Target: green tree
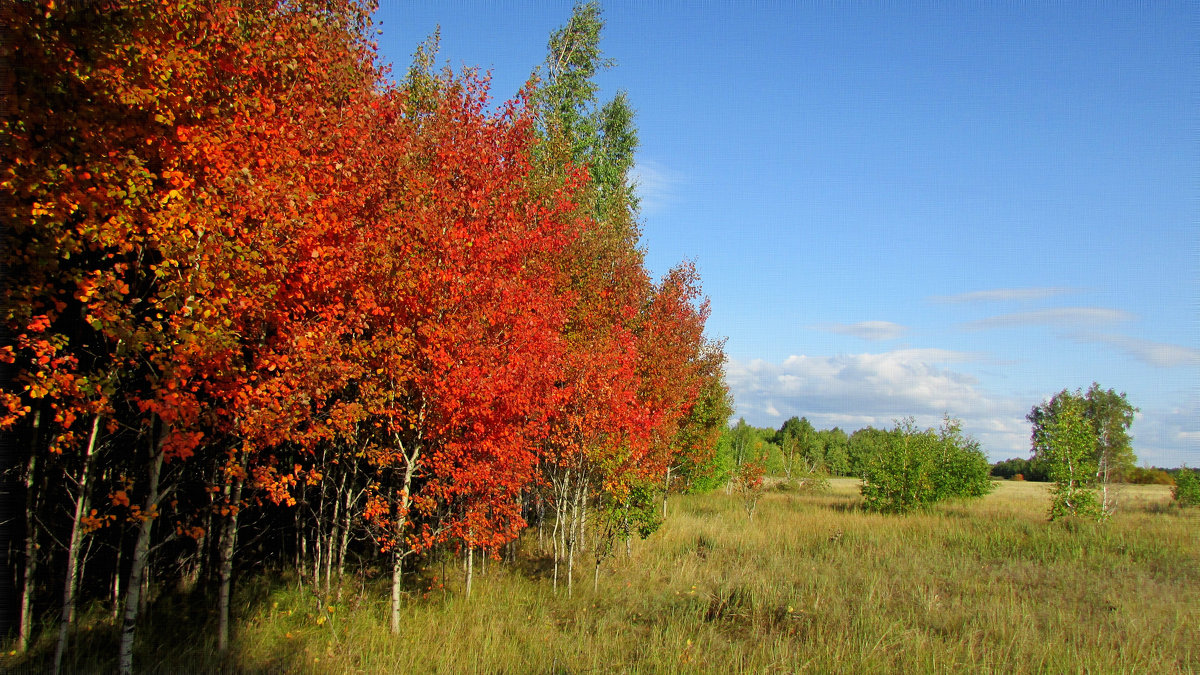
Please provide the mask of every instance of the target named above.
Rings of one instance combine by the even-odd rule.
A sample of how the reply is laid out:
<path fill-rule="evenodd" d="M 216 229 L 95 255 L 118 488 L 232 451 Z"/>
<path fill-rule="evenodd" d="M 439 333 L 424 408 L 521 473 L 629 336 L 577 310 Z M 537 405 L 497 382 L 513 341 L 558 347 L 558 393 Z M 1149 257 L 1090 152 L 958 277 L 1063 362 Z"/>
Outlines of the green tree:
<path fill-rule="evenodd" d="M 1138 410 L 1128 402 L 1124 393 L 1119 394 L 1113 389 L 1102 389 L 1098 383 L 1093 383 L 1087 392 L 1063 390 L 1044 403 L 1034 407 L 1026 418 L 1033 426 L 1032 432 L 1034 461 L 1044 457 L 1047 449 L 1039 439 L 1045 437 L 1044 432 L 1065 407 L 1078 404 L 1085 422 L 1092 432 L 1093 444 L 1089 452 L 1091 462 L 1095 468 L 1095 483 L 1099 487 L 1101 507 L 1106 514 L 1116 509 L 1116 496 L 1113 485 L 1124 480 L 1126 473 L 1135 467 L 1136 461 L 1128 431 Z"/>
<path fill-rule="evenodd" d="M 782 456 L 782 467 L 786 478 L 790 481 L 797 456 L 803 456 L 810 445 L 815 434 L 815 430 L 806 418 L 800 418 L 793 416 L 786 421 L 775 434 L 774 443 L 780 448 Z"/>
<path fill-rule="evenodd" d="M 850 458 L 849 438 L 845 432 L 837 427 L 817 432 L 817 442 L 823 446 L 823 454 L 825 466 L 830 474 L 838 476 L 853 475 Z"/>
<path fill-rule="evenodd" d="M 1020 475 L 1025 478 L 1028 471 L 1029 460 L 1022 458 L 1013 458 L 995 463 L 991 468 L 990 474 L 1000 478 L 1011 479 L 1015 476 Z"/>
<path fill-rule="evenodd" d="M 547 58 L 537 74 L 542 85 L 534 94 L 534 103 L 541 115 L 540 129 L 545 141 L 539 151 L 550 168 L 557 169 L 568 164 L 587 168 L 590 179 L 589 214 L 604 226 L 608 235 L 627 242 L 636 242 L 639 235 L 637 220 L 638 202 L 631 174 L 639 141 L 634 121 L 634 112 L 625 93 L 621 91 L 601 106 L 597 99 L 598 87 L 594 81 L 597 73 L 614 65 L 612 60 L 604 58 L 599 45 L 604 24 L 601 8 L 597 2 L 575 4 L 568 23 L 552 33 L 547 46 Z"/>
<path fill-rule="evenodd" d="M 1035 428 L 1035 440 L 1040 454 L 1047 461 L 1050 477 L 1053 482 L 1050 520 L 1073 515 L 1100 518 L 1106 514 L 1095 492 L 1097 464 L 1095 457 L 1096 435 L 1085 414 L 1086 409 L 1082 397 L 1064 397 L 1057 401 L 1053 415 L 1048 417 L 1040 428 Z"/>
<path fill-rule="evenodd" d="M 730 445 L 732 452 L 734 466 L 739 467 L 750 457 L 750 453 L 755 449 L 756 442 L 759 440 L 754 427 L 747 424 L 743 418 L 739 418 L 731 431 L 730 438 Z"/>
<path fill-rule="evenodd" d="M 882 451 L 889 441 L 890 432 L 869 426 L 856 431 L 850 436 L 847 449 L 849 469 L 847 475 L 859 477 L 863 476 L 866 467 L 872 457 Z"/>

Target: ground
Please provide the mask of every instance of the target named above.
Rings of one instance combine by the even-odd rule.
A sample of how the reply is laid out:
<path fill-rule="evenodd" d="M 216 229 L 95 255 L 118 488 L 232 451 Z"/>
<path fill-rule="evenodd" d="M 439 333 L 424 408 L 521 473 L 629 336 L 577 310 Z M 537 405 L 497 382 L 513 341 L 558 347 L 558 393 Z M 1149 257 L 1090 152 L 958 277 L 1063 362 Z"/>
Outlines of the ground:
<path fill-rule="evenodd" d="M 762 498 L 751 522 L 737 494 L 672 496 L 668 519 L 658 533 L 603 562 L 598 589 L 592 590 L 593 559 L 584 554 L 571 598 L 561 586 L 556 593 L 536 551 L 536 537 L 526 537 L 517 564 L 493 562 L 475 579 L 473 596 L 464 596 L 460 561 L 426 560 L 405 604 L 402 634 L 388 632 L 386 579 L 355 575 L 340 600 L 319 601 L 290 578 L 262 576 L 240 580 L 233 659 L 214 661 L 210 627 L 198 625 L 190 640 L 147 639 L 138 656 L 141 667 L 158 671 L 233 666 L 243 672 L 509 672 L 513 673 L 700 672 L 1200 672 L 1200 510 L 1171 507 L 1168 487 L 1132 485 L 1121 490 L 1119 511 L 1107 522 L 1047 522 L 1047 485 L 1006 481 L 982 500 L 947 504 L 906 517 L 863 513 L 854 480 L 834 479 L 830 494 L 807 495 L 773 488 Z M 104 668 L 108 654 L 85 652 L 73 662 L 80 669 Z M 160 620 L 172 609 L 155 608 Z"/>

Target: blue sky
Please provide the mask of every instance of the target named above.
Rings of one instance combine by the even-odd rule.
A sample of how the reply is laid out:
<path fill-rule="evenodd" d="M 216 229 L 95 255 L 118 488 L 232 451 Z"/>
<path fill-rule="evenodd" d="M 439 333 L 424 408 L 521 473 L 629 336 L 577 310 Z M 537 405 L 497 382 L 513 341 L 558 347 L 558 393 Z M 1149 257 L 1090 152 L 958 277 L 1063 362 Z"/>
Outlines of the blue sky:
<path fill-rule="evenodd" d="M 623 89 L 638 113 L 638 165 L 647 265 L 657 276 L 685 258 L 698 263 L 713 309 L 708 332 L 727 337 L 728 376 L 739 414 L 755 425 L 777 427 L 790 415 L 807 416 L 818 428 L 884 426 L 908 414 L 931 426 L 946 412 L 961 419 L 993 459 L 1028 455 L 1028 409 L 1056 391 L 1099 384 L 1122 391 L 1141 410 L 1131 430 L 1140 461 L 1161 466 L 1200 465 L 1200 158 L 1198 147 L 1200 13 L 1194 3 L 1087 4 L 1083 3 L 721 3 L 606 2 L 603 50 L 617 65 L 599 76 L 602 100 Z M 547 36 L 570 17 L 569 2 L 383 2 L 380 55 L 403 73 L 417 44 L 441 25 L 440 63 L 490 70 L 496 98 L 510 98 L 544 58 Z"/>

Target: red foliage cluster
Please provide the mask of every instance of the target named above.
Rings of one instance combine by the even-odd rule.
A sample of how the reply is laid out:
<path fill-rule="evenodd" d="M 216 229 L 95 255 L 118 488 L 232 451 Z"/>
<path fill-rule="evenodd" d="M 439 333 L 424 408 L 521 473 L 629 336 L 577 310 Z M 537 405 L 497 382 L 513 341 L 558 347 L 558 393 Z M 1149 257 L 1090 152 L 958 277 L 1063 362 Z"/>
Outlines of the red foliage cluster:
<path fill-rule="evenodd" d="M 707 348 L 697 274 L 685 265 L 653 285 L 630 242 L 611 243 L 577 204 L 590 187 L 581 167 L 548 168 L 536 160 L 536 118 L 524 95 L 492 111 L 483 77 L 416 70 L 404 84 L 387 85 L 364 36 L 370 9 L 350 0 L 282 2 L 263 0 L 140 1 L 83 3 L 19 3 L 3 57 L 16 65 L 20 87 L 4 112 L 0 190 L 6 223 L 3 362 L 13 375 L 0 393 L 0 428 L 32 435 L 32 454 L 79 452 L 94 417 L 104 420 L 97 461 L 121 482 L 97 488 L 113 496 L 85 524 L 102 529 L 119 510 L 174 518 L 175 530 L 201 542 L 214 519 L 234 517 L 242 504 L 294 505 L 316 492 L 339 495 L 331 513 L 371 532 L 381 547 L 402 556 L 448 540 L 494 551 L 524 527 L 523 496 L 559 472 L 577 469 L 615 496 L 664 472 L 681 453 L 706 452 L 714 439 L 684 427 L 702 389 L 720 378 L 720 353 Z M 49 479 L 64 480 L 93 466 L 63 459 Z M 176 493 L 166 502 L 155 464 L 166 461 Z M 313 531 L 338 531 L 318 509 Z"/>

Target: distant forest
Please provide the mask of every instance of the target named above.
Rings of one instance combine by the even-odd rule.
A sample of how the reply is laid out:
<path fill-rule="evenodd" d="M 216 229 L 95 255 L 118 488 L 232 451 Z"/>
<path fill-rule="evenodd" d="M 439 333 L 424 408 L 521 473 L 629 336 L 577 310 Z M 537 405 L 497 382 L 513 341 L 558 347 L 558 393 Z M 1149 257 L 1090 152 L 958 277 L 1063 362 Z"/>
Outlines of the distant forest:
<path fill-rule="evenodd" d="M 829 476 L 860 477 L 866 463 L 897 431 L 868 426 L 849 433 L 836 426 L 830 429 L 817 429 L 804 417 L 792 417 L 777 429 L 753 426 L 740 419 L 723 433 L 718 442 L 714 464 L 715 475 L 719 477 L 733 470 L 745 456 L 762 456 L 767 474 L 784 477 L 789 471 L 825 471 Z M 1049 482 L 1048 469 L 1045 459 L 1033 458 L 1010 458 L 991 464 L 991 476 L 1001 479 Z M 1133 484 L 1151 484 L 1172 485 L 1179 468 L 1135 467 L 1125 469 L 1121 482 Z"/>

